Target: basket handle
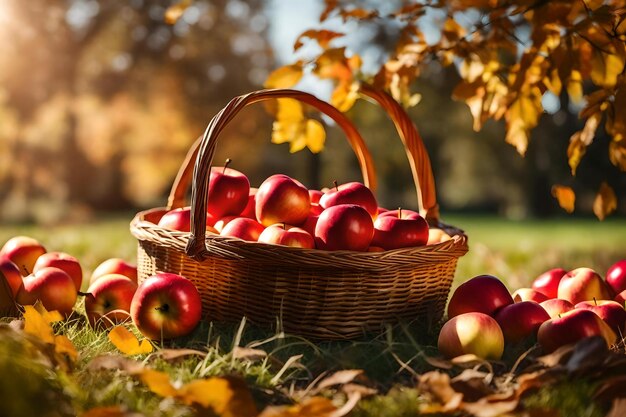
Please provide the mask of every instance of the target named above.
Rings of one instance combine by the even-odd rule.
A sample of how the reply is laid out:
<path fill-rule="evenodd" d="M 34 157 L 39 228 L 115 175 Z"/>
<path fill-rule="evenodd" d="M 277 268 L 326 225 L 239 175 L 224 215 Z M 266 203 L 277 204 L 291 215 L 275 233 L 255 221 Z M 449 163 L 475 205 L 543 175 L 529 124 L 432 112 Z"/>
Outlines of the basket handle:
<path fill-rule="evenodd" d="M 393 122 L 404 145 L 415 185 L 420 213 L 432 225 L 439 225 L 439 209 L 437 204 L 434 177 L 429 157 L 422 139 L 415 125 L 400 104 L 384 91 L 363 83 L 360 87 L 361 94 L 376 101 L 387 113 Z"/>
<path fill-rule="evenodd" d="M 201 258 L 206 251 L 206 212 L 208 193 L 207 185 L 209 181 L 210 170 L 219 136 L 227 124 L 246 106 L 262 101 L 279 98 L 292 98 L 313 106 L 333 119 L 343 130 L 357 157 L 362 173 L 364 184 L 374 191 L 376 187 L 376 174 L 371 155 L 362 138 L 350 120 L 336 108 L 308 93 L 287 89 L 271 89 L 257 91 L 242 95 L 234 98 L 219 112 L 213 117 L 203 135 L 194 145 L 188 153 L 182 169 L 177 176 L 168 203 L 175 207 L 176 204 L 182 205 L 184 200 L 184 194 L 189 181 L 190 161 L 196 159 L 193 171 L 191 209 L 191 235 L 186 250 L 187 255 L 194 258 Z"/>

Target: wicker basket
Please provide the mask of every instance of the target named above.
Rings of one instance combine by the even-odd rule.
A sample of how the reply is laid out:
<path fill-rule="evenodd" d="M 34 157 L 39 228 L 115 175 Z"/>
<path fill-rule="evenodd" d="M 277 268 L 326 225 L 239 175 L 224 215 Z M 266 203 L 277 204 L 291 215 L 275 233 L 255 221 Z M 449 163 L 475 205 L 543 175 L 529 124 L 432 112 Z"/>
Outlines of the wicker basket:
<path fill-rule="evenodd" d="M 375 190 L 375 172 L 370 153 L 352 123 L 337 109 L 307 93 L 290 90 L 263 90 L 236 97 L 211 120 L 204 134 L 189 152 L 174 183 L 167 207 L 139 212 L 131 222 L 131 232 L 139 240 L 138 259 L 139 279 L 142 280 L 158 271 L 178 273 L 190 279 L 197 287 L 202 297 L 204 314 L 207 320 L 222 321 L 239 321 L 244 316 L 254 323 L 266 326 L 281 323 L 286 332 L 318 339 L 345 339 L 357 337 L 365 331 L 376 331 L 385 323 L 417 319 L 435 323 L 442 317 L 458 259 L 467 252 L 467 238 L 462 231 L 439 222 L 433 177 L 429 159 L 417 130 L 402 108 L 386 93 L 363 85 L 361 93 L 379 104 L 391 117 L 405 146 L 415 183 L 422 214 L 428 219 L 430 225 L 442 228 L 452 235 L 452 239 L 438 244 L 379 252 L 327 251 L 286 247 L 246 241 L 206 233 L 207 185 L 214 152 L 221 132 L 240 110 L 251 103 L 278 98 L 294 98 L 315 107 L 335 120 L 345 133 L 358 159 L 365 184 Z M 192 187 L 192 216 L 191 233 L 173 231 L 157 226 L 159 218 L 169 209 L 185 206 L 185 196 L 190 180 Z"/>

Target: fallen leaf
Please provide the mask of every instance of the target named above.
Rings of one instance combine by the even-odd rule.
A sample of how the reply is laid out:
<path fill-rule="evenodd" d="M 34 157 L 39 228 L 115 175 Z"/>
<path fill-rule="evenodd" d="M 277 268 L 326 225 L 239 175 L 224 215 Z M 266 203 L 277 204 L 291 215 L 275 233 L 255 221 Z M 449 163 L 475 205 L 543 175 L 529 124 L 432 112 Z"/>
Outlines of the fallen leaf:
<path fill-rule="evenodd" d="M 267 357 L 267 352 L 263 351 L 264 350 L 251 348 L 236 346 L 233 351 L 233 357 L 236 359 L 240 359 L 253 361 Z"/>
<path fill-rule="evenodd" d="M 119 370 L 132 375 L 140 373 L 144 370 L 144 365 L 137 361 L 115 354 L 105 354 L 97 357 L 91 360 L 87 366 L 87 369 L 92 370 Z"/>
<path fill-rule="evenodd" d="M 78 353 L 75 347 L 71 341 L 64 335 L 57 335 L 54 341 L 56 353 L 63 355 L 67 355 L 72 361 L 76 361 L 78 358 Z"/>
<path fill-rule="evenodd" d="M 164 360 L 168 362 L 172 362 L 184 357 L 191 356 L 195 356 L 206 357 L 208 353 L 203 351 L 192 349 L 159 349 L 158 351 L 149 356 L 152 358 L 158 358 Z"/>
<path fill-rule="evenodd" d="M 184 13 L 187 8 L 192 4 L 192 0 L 182 0 L 175 4 L 168 7 L 165 12 L 164 17 L 165 22 L 170 25 L 174 25 Z"/>
<path fill-rule="evenodd" d="M 599 218 L 597 219 L 603 220 L 617 208 L 617 200 L 616 195 L 613 189 L 606 182 L 602 182 L 593 204 L 593 210 L 594 214 Z"/>
<path fill-rule="evenodd" d="M 172 386 L 169 375 L 163 372 L 150 369 L 144 369 L 139 373 L 139 377 L 144 384 L 146 384 L 149 390 L 158 395 L 164 397 L 174 397 L 178 394 L 178 390 Z"/>
<path fill-rule="evenodd" d="M 108 337 L 115 347 L 125 354 L 130 355 L 145 354 L 153 351 L 153 347 L 149 340 L 144 339 L 140 342 L 135 335 L 124 326 L 116 326 L 109 332 Z"/>
<path fill-rule="evenodd" d="M 343 385 L 353 381 L 363 374 L 363 370 L 357 369 L 353 369 L 351 370 L 344 370 L 338 371 L 320 381 L 318 385 L 318 389 L 322 389 L 327 388 L 331 386 L 338 385 Z"/>
<path fill-rule="evenodd" d="M 622 417 L 626 415 L 626 398 L 618 398 L 613 401 L 611 408 L 606 416 L 607 417 Z"/>
<path fill-rule="evenodd" d="M 329 399 L 321 397 L 312 397 L 302 401 L 301 403 L 291 406 L 269 406 L 264 409 L 258 417 L 333 417 L 337 409 Z"/>
<path fill-rule="evenodd" d="M 270 73 L 263 85 L 267 88 L 288 88 L 292 87 L 298 83 L 302 77 L 303 73 L 302 64 L 300 61 L 294 64 L 283 66 Z"/>
<path fill-rule="evenodd" d="M 24 332 L 33 336 L 41 340 L 46 343 L 54 344 L 54 333 L 50 323 L 55 322 L 57 317 L 49 313 L 43 316 L 34 306 L 26 305 L 24 307 L 25 311 L 23 316 L 24 318 Z"/>
<path fill-rule="evenodd" d="M 575 194 L 572 188 L 566 186 L 558 185 L 554 185 L 552 188 L 552 194 L 557 200 L 561 208 L 563 208 L 567 213 L 571 213 L 574 211 L 575 203 Z"/>

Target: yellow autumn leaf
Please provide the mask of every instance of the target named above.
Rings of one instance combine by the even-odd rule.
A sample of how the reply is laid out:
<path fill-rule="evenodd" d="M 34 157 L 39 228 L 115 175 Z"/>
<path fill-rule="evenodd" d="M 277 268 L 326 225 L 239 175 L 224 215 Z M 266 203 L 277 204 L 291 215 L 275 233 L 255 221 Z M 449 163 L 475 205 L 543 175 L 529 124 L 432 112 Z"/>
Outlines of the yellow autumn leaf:
<path fill-rule="evenodd" d="M 622 171 L 626 171 L 626 139 L 622 139 L 620 140 L 612 140 L 609 145 L 609 155 L 611 163 L 617 167 Z"/>
<path fill-rule="evenodd" d="M 332 94 L 331 100 L 331 104 L 335 107 L 342 112 L 347 112 L 354 104 L 359 95 L 359 82 L 348 83 L 344 82 L 340 82 L 334 90 Z"/>
<path fill-rule="evenodd" d="M 570 77 L 567 84 L 567 91 L 571 100 L 575 103 L 577 103 L 581 101 L 583 97 L 582 76 L 579 70 L 572 70 Z"/>
<path fill-rule="evenodd" d="M 521 155 L 525 155 L 529 140 L 529 131 L 536 126 L 543 109 L 541 102 L 541 92 L 536 86 L 522 91 L 518 97 L 510 106 L 505 113 L 507 124 L 506 142 L 513 145 Z"/>
<path fill-rule="evenodd" d="M 552 194 L 557 200 L 561 208 L 563 208 L 567 213 L 571 213 L 574 211 L 575 203 L 575 194 L 572 188 L 565 186 L 557 185 L 552 186 Z"/>
<path fill-rule="evenodd" d="M 116 326 L 109 332 L 108 337 L 111 342 L 123 353 L 129 355 L 133 355 L 149 353 L 153 351 L 153 346 L 147 339 L 143 339 L 140 343 L 135 335 L 123 326 Z"/>
<path fill-rule="evenodd" d="M 334 79 L 340 82 L 352 82 L 353 78 L 353 70 L 351 66 L 359 62 L 352 62 L 351 65 L 345 54 L 345 48 L 333 48 L 325 51 L 316 59 L 313 73 L 320 78 L 327 79 Z"/>
<path fill-rule="evenodd" d="M 617 200 L 616 195 L 613 189 L 606 182 L 602 182 L 593 204 L 593 213 L 597 216 L 599 220 L 603 220 L 617 208 Z"/>
<path fill-rule="evenodd" d="M 325 130 L 323 126 L 319 121 L 312 119 L 308 119 L 306 122 L 306 145 L 312 153 L 318 153 L 322 151 L 324 147 L 325 142 L 326 134 Z"/>
<path fill-rule="evenodd" d="M 271 72 L 263 85 L 267 88 L 288 88 L 292 87 L 298 83 L 302 77 L 303 73 L 302 64 L 299 62 L 294 64 L 281 67 Z"/>
<path fill-rule="evenodd" d="M 177 3 L 167 8 L 164 15 L 164 19 L 166 23 L 173 26 L 184 13 L 187 8 L 191 5 L 192 1 L 190 0 L 182 0 Z"/>
<path fill-rule="evenodd" d="M 198 404 L 205 408 L 211 408 L 215 413 L 221 417 L 253 417 L 257 415 L 257 410 L 252 397 L 244 381 L 233 378 L 227 378 L 213 377 L 208 379 L 194 380 L 182 386 L 177 394 L 177 398 L 187 404 Z"/>
<path fill-rule="evenodd" d="M 617 82 L 617 77 L 623 72 L 626 61 L 626 58 L 623 45 L 610 45 L 609 53 L 606 53 L 594 47 L 591 62 L 591 80 L 597 85 L 603 87 L 613 87 Z"/>
<path fill-rule="evenodd" d="M 54 333 L 50 323 L 59 320 L 53 320 L 57 318 L 54 313 L 42 314 L 33 306 L 28 305 L 24 306 L 25 311 L 23 316 L 24 318 L 24 332 L 36 337 L 46 343 L 54 344 Z"/>
<path fill-rule="evenodd" d="M 316 396 L 305 400 L 298 404 L 291 406 L 270 406 L 263 410 L 258 417 L 330 417 L 334 415 L 337 410 L 332 401 L 326 398 Z"/>
<path fill-rule="evenodd" d="M 587 147 L 592 143 L 598 126 L 602 117 L 602 113 L 598 112 L 590 116 L 587 120 L 582 130 L 575 133 L 571 137 L 567 152 L 569 165 L 573 176 L 575 176 L 577 168 L 585 153 Z"/>
<path fill-rule="evenodd" d="M 336 32 L 324 29 L 321 30 L 308 30 L 299 35 L 294 44 L 294 51 L 296 51 L 303 46 L 303 38 L 308 38 L 314 40 L 316 40 L 320 47 L 326 50 L 332 40 L 338 37 L 344 36 L 343 33 Z"/>
<path fill-rule="evenodd" d="M 178 390 L 171 384 L 169 375 L 163 372 L 150 369 L 145 369 L 140 372 L 139 376 L 142 382 L 147 386 L 149 390 L 158 395 L 164 397 L 174 397 L 178 394 Z"/>
<path fill-rule="evenodd" d="M 59 354 L 64 354 L 68 356 L 72 361 L 76 361 L 78 358 L 78 353 L 75 347 L 71 341 L 64 335 L 57 335 L 54 340 L 55 348 L 55 352 Z"/>

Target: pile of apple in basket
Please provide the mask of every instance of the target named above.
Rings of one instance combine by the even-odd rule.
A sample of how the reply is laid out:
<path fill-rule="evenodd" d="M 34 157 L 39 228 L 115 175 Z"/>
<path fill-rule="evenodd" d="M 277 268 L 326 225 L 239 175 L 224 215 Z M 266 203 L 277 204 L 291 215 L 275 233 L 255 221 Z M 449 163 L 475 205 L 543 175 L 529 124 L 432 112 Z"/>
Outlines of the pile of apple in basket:
<path fill-rule="evenodd" d="M 222 167 L 212 167 L 209 182 L 207 212 L 207 228 L 208 232 L 255 242 L 329 251 L 342 250 L 377 252 L 400 248 L 420 246 L 449 240 L 450 236 L 440 229 L 429 229 L 426 221 L 418 212 L 402 209 L 388 210 L 379 206 L 371 190 L 363 184 L 358 182 L 335 184 L 332 188 L 320 190 L 309 190 L 298 181 L 283 174 L 271 175 L 258 188 L 251 188 L 248 178 L 242 173 L 227 166 L 230 160 Z M 186 207 L 172 210 L 165 214 L 158 223 L 160 227 L 186 232 L 190 231 L 191 208 Z"/>

